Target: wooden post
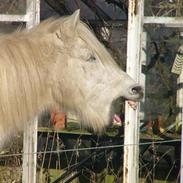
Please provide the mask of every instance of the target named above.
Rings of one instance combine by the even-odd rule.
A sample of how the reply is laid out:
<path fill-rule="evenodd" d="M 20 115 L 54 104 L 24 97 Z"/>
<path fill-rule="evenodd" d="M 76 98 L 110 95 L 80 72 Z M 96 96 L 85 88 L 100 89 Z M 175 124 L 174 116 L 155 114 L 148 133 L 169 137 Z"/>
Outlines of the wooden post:
<path fill-rule="evenodd" d="M 26 24 L 26 28 L 29 29 L 33 27 L 38 24 L 39 24 L 40 20 L 40 0 L 27 0 L 27 11 L 26 11 L 29 18 Z"/>
<path fill-rule="evenodd" d="M 133 110 L 126 102 L 125 115 L 125 127 L 124 150 L 124 155 L 123 178 L 123 183 L 138 183 L 139 161 L 139 145 L 138 147 L 139 141 L 139 107 L 138 105 L 137 110 Z M 143 5 L 144 1 L 142 0 L 131 0 L 129 1 L 128 18 L 128 22 L 127 55 L 127 72 L 132 78 L 138 82 L 139 82 L 140 72 L 140 65 L 141 45 L 142 27 Z"/>
<path fill-rule="evenodd" d="M 29 126 L 25 127 L 24 131 L 23 148 L 23 168 L 22 183 L 36 183 L 36 172 L 37 152 L 37 118 L 34 118 L 36 119 L 32 122 L 31 122 Z"/>
<path fill-rule="evenodd" d="M 25 127 L 24 131 L 23 154 L 23 169 L 22 182 L 25 183 L 36 183 L 36 173 L 37 153 L 37 125 L 38 121 L 36 117 L 35 119 L 30 125 Z M 38 24 L 40 20 L 40 0 L 27 0 L 27 11 L 26 13 L 28 17 L 28 21 L 26 23 L 26 27 L 29 29 Z"/>

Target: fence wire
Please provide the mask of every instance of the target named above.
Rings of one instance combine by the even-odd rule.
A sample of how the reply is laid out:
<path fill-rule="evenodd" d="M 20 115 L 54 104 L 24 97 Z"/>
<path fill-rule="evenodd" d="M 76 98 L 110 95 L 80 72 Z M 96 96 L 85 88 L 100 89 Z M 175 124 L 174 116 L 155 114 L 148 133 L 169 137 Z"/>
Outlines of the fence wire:
<path fill-rule="evenodd" d="M 43 151 L 28 153 L 20 153 L 4 154 L 0 154 L 0 158 L 6 157 L 19 156 L 27 155 L 40 154 L 58 153 L 71 152 L 73 152 L 92 150 L 104 149 L 119 148 L 127 146 L 136 146 L 151 145 L 152 143 L 155 144 L 161 144 L 175 142 L 181 142 L 181 139 L 174 139 L 170 140 L 163 140 L 147 142 L 144 142 L 136 144 L 121 144 L 105 146 L 92 147 L 84 148 L 79 148 L 65 149 L 59 150 L 47 151 Z"/>

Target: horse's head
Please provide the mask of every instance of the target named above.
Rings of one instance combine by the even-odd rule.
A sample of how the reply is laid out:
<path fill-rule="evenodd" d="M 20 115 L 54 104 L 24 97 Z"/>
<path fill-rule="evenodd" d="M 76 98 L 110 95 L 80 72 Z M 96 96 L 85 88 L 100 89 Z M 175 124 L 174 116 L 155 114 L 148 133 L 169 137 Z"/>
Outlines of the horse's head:
<path fill-rule="evenodd" d="M 97 39 L 84 23 L 81 22 L 79 18 L 79 11 L 77 10 L 73 15 L 61 19 L 60 24 L 58 20 L 56 20 L 57 27 L 55 31 L 53 31 L 53 40 L 55 45 L 56 55 L 56 62 L 52 70 L 51 74 L 54 81 L 52 87 L 52 93 L 54 100 L 60 104 L 65 110 L 73 112 L 77 114 L 85 125 L 91 127 L 96 131 L 100 131 L 111 122 L 111 106 L 114 100 L 121 96 L 127 99 L 137 101 L 142 98 L 143 92 L 142 87 L 138 84 L 127 74 L 120 69 L 114 61 L 106 49 Z"/>

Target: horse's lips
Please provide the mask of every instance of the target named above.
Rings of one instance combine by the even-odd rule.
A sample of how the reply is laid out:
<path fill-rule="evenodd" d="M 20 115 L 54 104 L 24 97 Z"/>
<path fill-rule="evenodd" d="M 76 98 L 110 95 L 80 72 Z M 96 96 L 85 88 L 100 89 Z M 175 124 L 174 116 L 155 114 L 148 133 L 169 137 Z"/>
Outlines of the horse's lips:
<path fill-rule="evenodd" d="M 112 119 L 113 123 L 112 121 L 113 125 L 121 126 L 123 122 L 121 118 L 118 116 L 120 115 L 114 114 Z M 137 102 L 131 101 L 133 100 L 129 100 L 127 101 L 129 106 L 134 110 L 136 110 L 137 106 Z"/>

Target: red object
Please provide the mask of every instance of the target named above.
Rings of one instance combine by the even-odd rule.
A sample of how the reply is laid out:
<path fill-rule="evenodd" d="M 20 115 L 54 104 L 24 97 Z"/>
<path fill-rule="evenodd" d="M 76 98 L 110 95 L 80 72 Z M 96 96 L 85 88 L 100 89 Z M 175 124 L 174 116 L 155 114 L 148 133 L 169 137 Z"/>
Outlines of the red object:
<path fill-rule="evenodd" d="M 60 112 L 55 110 L 56 111 L 51 112 L 51 120 L 53 124 L 55 129 L 64 129 L 66 126 L 66 114 L 64 112 Z"/>

